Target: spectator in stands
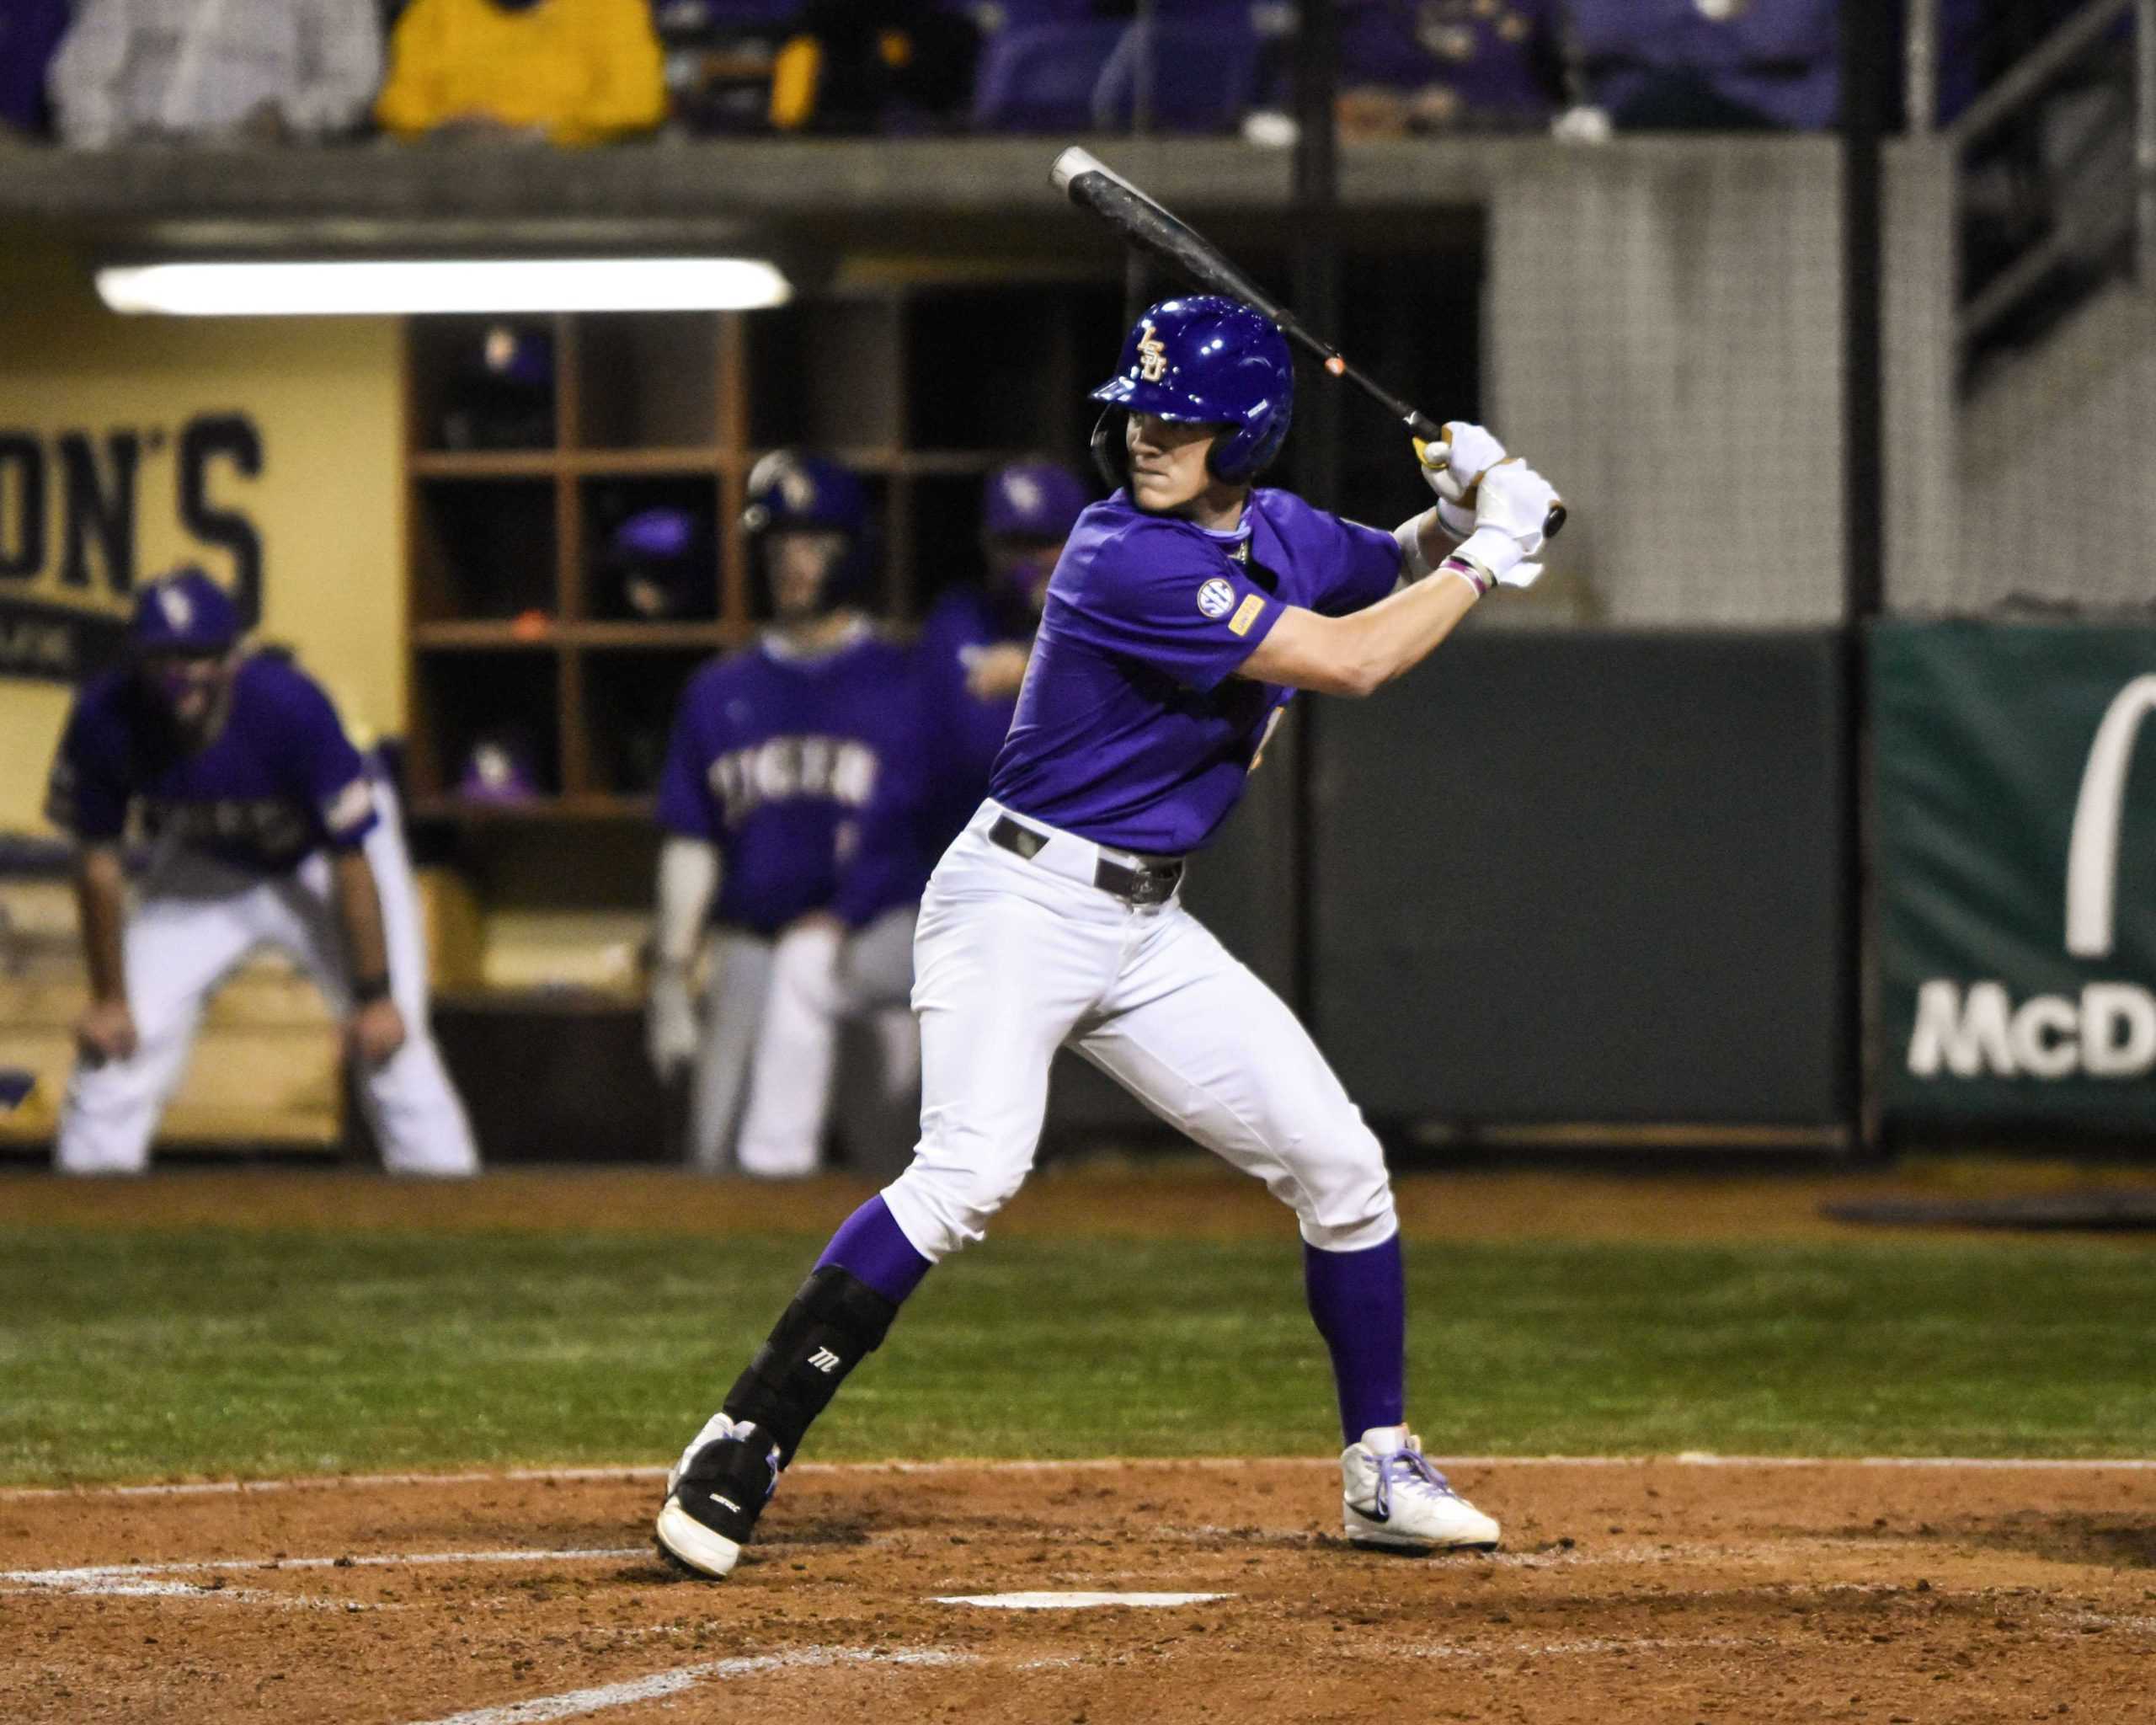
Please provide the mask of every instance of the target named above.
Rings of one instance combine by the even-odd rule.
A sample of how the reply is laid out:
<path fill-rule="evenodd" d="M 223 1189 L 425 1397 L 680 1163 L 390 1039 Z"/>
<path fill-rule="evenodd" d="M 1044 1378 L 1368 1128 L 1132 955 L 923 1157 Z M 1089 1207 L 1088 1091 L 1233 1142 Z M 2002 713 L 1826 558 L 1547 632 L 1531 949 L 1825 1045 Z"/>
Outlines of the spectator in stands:
<path fill-rule="evenodd" d="M 781 47 L 772 74 L 770 120 L 776 131 L 834 133 L 914 130 L 944 126 L 963 113 L 970 99 L 979 40 L 970 17 L 931 0 L 804 0 L 797 28 Z"/>
<path fill-rule="evenodd" d="M 798 0 L 654 0 L 654 19 L 664 57 L 665 76 L 672 124 L 686 133 L 700 136 L 763 132 L 769 129 L 772 72 L 779 48 L 798 29 Z"/>
<path fill-rule="evenodd" d="M 74 23 L 51 68 L 50 88 L 61 136 L 71 146 L 100 148 L 135 141 L 323 136 L 349 131 L 361 119 L 382 75 L 382 35 L 376 0 L 79 0 Z"/>
<path fill-rule="evenodd" d="M 67 0 L 0 0 L 0 142 L 16 134 L 40 137 L 49 131 L 45 88 L 48 69 L 69 23 Z"/>
<path fill-rule="evenodd" d="M 1545 125 L 1561 105 L 1562 67 L 1552 27 L 1550 0 L 1341 0 L 1339 123 L 1344 136 L 1515 128 Z"/>
<path fill-rule="evenodd" d="M 543 138 L 563 145 L 600 142 L 654 128 L 665 115 L 662 57 L 648 0 L 409 0 L 392 37 L 392 72 L 375 109 L 384 128 L 407 137 L 447 131 Z"/>
<path fill-rule="evenodd" d="M 1827 129 L 1837 122 L 1838 99 L 1838 0 L 1566 0 L 1572 56 L 1586 102 L 1560 123 L 1563 135 L 1592 138 L 1613 127 L 1620 131 Z"/>

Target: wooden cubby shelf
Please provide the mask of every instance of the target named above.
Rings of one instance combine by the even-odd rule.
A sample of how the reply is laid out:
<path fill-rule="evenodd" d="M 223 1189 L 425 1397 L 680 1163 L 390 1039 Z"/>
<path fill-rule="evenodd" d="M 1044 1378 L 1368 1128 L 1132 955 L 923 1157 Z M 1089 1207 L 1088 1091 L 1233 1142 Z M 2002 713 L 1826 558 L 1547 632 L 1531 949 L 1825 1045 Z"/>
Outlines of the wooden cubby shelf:
<path fill-rule="evenodd" d="M 703 660 L 751 639 L 760 610 L 741 516 L 752 465 L 774 448 L 814 447 L 861 471 L 878 512 L 879 612 L 900 624 L 918 618 L 945 585 L 977 577 L 979 483 L 996 464 L 1027 451 L 1081 460 L 1092 414 L 1079 382 L 1120 333 L 1121 287 L 1112 280 L 984 286 L 912 281 L 755 312 L 412 318 L 405 333 L 409 787 L 415 815 L 494 827 L 542 820 L 645 822 L 678 691 Z M 653 574 L 613 548 L 621 523 L 657 509 L 686 534 L 684 554 Z M 488 742 L 511 753 L 531 793 L 507 803 L 458 795 L 473 749 Z"/>

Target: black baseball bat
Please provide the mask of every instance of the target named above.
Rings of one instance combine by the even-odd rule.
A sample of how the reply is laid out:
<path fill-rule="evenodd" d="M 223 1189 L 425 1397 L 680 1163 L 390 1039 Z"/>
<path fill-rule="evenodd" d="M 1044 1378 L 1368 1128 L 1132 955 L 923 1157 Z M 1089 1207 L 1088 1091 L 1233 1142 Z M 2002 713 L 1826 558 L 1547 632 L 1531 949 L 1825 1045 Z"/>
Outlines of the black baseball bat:
<path fill-rule="evenodd" d="M 1442 426 L 1353 365 L 1331 344 L 1305 327 L 1290 309 L 1265 292 L 1214 244 L 1081 147 L 1070 147 L 1059 154 L 1052 168 L 1051 182 L 1072 201 L 1090 209 L 1135 245 L 1182 270 L 1200 285 L 1251 305 L 1320 360 L 1328 374 L 1355 384 L 1399 420 L 1419 444 L 1444 446 L 1448 441 Z M 1551 505 L 1544 526 L 1545 538 L 1555 538 L 1568 515 L 1562 501 Z"/>

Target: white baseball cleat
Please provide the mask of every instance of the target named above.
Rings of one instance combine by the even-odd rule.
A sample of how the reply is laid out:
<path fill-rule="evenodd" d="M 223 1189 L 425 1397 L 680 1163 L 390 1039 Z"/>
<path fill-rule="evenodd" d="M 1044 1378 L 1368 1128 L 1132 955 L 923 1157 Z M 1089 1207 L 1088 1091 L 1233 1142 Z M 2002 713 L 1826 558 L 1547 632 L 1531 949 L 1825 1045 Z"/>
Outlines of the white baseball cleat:
<path fill-rule="evenodd" d="M 688 1445 L 668 1476 L 667 1495 L 655 1523 L 655 1536 L 661 1551 L 686 1567 L 714 1579 L 730 1574 L 761 1510 L 776 1486 L 779 1449 L 752 1423 L 734 1421 L 723 1412 L 713 1416 Z"/>
<path fill-rule="evenodd" d="M 1342 1454 L 1345 1536 L 1358 1546 L 1401 1551 L 1492 1550 L 1500 1543 L 1500 1525 L 1461 1498 L 1422 1454 L 1418 1439 L 1403 1427 L 1374 1429 Z"/>

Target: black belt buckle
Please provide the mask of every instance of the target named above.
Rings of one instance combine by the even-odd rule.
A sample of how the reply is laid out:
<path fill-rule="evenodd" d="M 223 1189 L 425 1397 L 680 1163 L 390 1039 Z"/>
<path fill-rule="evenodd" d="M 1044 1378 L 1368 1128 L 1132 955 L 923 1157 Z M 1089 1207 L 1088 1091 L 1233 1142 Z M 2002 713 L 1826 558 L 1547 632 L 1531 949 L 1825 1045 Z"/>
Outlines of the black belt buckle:
<path fill-rule="evenodd" d="M 1172 896 L 1182 874 L 1181 862 L 1156 868 L 1134 867 L 1113 862 L 1104 857 L 1097 862 L 1095 885 L 1134 905 L 1148 906 L 1165 903 Z"/>

